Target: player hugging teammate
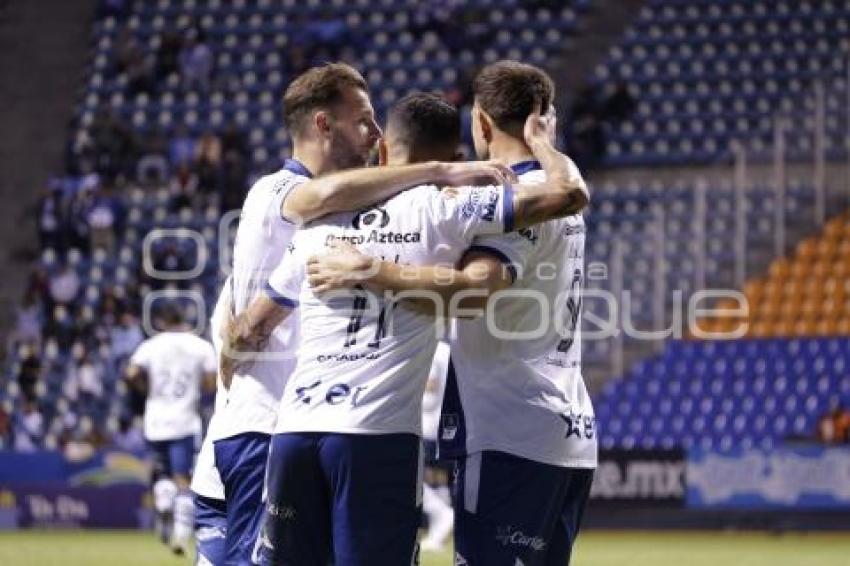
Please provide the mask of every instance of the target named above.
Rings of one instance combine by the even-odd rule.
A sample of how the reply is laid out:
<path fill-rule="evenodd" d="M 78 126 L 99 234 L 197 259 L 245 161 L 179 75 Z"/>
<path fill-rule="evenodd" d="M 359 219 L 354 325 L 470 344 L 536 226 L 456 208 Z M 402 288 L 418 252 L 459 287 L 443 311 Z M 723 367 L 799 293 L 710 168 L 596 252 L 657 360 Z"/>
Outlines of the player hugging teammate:
<path fill-rule="evenodd" d="M 195 470 L 195 517 L 200 563 L 363 566 L 415 564 L 422 503 L 422 399 L 437 343 L 437 320 L 462 314 L 453 331 L 438 438 L 438 456 L 454 459 L 456 516 L 455 530 L 456 563 L 486 566 L 568 563 L 597 458 L 592 409 L 581 378 L 579 320 L 583 267 L 584 225 L 581 214 L 590 196 L 574 163 L 554 148 L 554 89 L 550 77 L 533 66 L 507 61 L 486 66 L 475 81 L 473 136 L 480 161 L 456 163 L 460 134 L 459 111 L 434 95 L 410 94 L 392 108 L 383 137 L 375 121 L 365 81 L 352 68 L 338 63 L 312 69 L 291 83 L 284 97 L 286 125 L 293 138 L 293 156 L 279 172 L 260 179 L 246 197 L 234 250 L 234 270 L 221 295 L 213 322 L 220 357 L 216 409 Z M 559 322 L 531 341 L 491 334 L 491 320 L 469 314 L 490 304 L 498 328 L 520 336 L 543 316 L 522 297 L 523 289 L 546 296 Z M 381 166 L 364 167 L 377 141 Z M 544 263 L 554 276 L 539 278 Z"/>

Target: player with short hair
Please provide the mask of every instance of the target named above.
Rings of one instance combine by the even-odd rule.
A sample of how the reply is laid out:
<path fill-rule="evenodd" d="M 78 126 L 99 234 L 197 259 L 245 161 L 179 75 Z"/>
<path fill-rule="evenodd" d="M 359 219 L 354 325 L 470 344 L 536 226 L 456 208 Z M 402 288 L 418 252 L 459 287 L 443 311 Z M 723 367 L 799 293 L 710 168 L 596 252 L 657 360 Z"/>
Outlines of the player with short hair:
<path fill-rule="evenodd" d="M 185 554 L 193 529 L 193 498 L 189 489 L 190 476 L 196 443 L 201 433 L 201 420 L 199 412 L 201 389 L 213 389 L 216 369 L 216 357 L 210 343 L 192 333 L 184 324 L 181 309 L 175 304 L 169 303 L 160 308 L 159 317 L 165 329 L 141 343 L 131 357 L 126 372 L 126 378 L 130 386 L 146 395 L 144 418 L 144 436 L 154 456 L 156 478 L 153 486 L 154 506 L 163 529 L 161 534 L 176 553 Z"/>
<path fill-rule="evenodd" d="M 455 198 L 445 196 L 433 184 L 416 187 L 362 212 L 331 215 L 305 227 L 295 235 L 283 261 L 270 278 L 267 291 L 238 318 L 226 343 L 232 356 L 265 340 L 266 333 L 298 307 L 302 325 L 297 367 L 283 397 L 269 459 L 266 514 L 258 547 L 261 564 L 325 565 L 330 560 L 347 566 L 410 563 L 414 558 L 419 509 L 421 410 L 422 394 L 436 344 L 435 320 L 398 301 L 379 297 L 362 288 L 343 296 L 319 297 L 305 283 L 309 257 L 334 242 L 354 242 L 365 252 L 389 258 L 401 266 L 435 262 L 454 264 L 476 235 L 505 232 L 544 219 L 574 212 L 587 204 L 586 187 L 569 160 L 551 147 L 540 115 L 529 116 L 527 134 L 550 174 L 545 182 L 533 185 L 474 186 L 460 190 Z M 391 165 L 406 159 L 448 159 L 456 154 L 460 123 L 457 110 L 433 95 L 417 94 L 403 98 L 392 110 L 380 154 Z M 350 174 L 369 175 L 368 169 Z"/>
<path fill-rule="evenodd" d="M 345 251 L 345 256 L 319 258 L 312 266 L 314 283 L 324 291 L 364 283 L 382 290 L 424 289 L 440 294 L 447 303 L 460 294 L 478 290 L 466 305 L 483 306 L 494 289 L 511 289 L 510 295 L 496 293 L 492 319 L 456 321 L 439 437 L 440 457 L 460 457 L 456 482 L 455 563 L 474 566 L 561 565 L 568 563 L 578 531 L 597 461 L 597 443 L 593 408 L 582 377 L 580 317 L 582 298 L 585 225 L 581 214 L 573 214 L 506 235 L 479 237 L 455 270 L 442 270 L 438 275 L 424 269 L 400 274 L 395 266 Z M 539 182 L 547 177 L 522 134 L 523 118 L 541 99 L 548 109 L 555 94 L 551 79 L 539 68 L 512 61 L 503 61 L 486 66 L 474 80 L 473 135 L 477 155 L 509 164 L 523 182 Z M 510 274 L 496 267 L 487 257 L 502 257 L 511 267 Z M 535 297 L 543 297 L 554 315 L 548 320 Z M 543 322 L 545 329 L 536 338 L 515 339 L 536 332 Z M 508 336 L 492 333 L 492 324 Z"/>
<path fill-rule="evenodd" d="M 366 178 L 352 177 L 341 170 L 354 166 L 364 167 L 381 133 L 376 121 L 364 79 L 355 69 L 340 62 L 313 68 L 293 80 L 284 94 L 284 120 L 293 140 L 293 155 L 280 171 L 259 179 L 246 196 L 234 245 L 232 273 L 224 290 L 232 316 L 241 313 L 261 291 L 300 224 L 331 212 L 361 208 L 411 186 L 430 180 L 457 182 L 482 175 L 501 177 L 505 169 L 488 163 L 458 164 L 432 162 L 370 171 Z M 225 564 L 249 564 L 262 513 L 262 489 L 271 434 L 274 429 L 284 385 L 294 367 L 299 334 L 296 316 L 271 332 L 267 341 L 258 350 L 264 358 L 240 372 L 223 374 L 218 397 L 226 401 L 217 407 L 206 437 L 213 444 L 214 462 L 224 488 L 226 516 Z M 198 499 L 208 519 L 214 515 L 214 502 Z"/>

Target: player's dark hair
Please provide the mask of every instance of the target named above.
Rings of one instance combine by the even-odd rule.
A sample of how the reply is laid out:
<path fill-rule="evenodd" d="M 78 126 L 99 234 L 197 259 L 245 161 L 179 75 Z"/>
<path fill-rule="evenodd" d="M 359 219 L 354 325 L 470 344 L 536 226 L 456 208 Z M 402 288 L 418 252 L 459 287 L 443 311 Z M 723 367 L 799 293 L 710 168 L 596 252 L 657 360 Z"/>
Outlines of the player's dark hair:
<path fill-rule="evenodd" d="M 162 324 L 168 327 L 174 327 L 182 324 L 184 319 L 182 310 L 179 305 L 173 302 L 166 302 L 160 306 L 158 312 L 158 316 Z"/>
<path fill-rule="evenodd" d="M 296 137 L 301 134 L 306 124 L 306 120 L 315 110 L 326 110 L 341 100 L 347 88 L 354 88 L 368 91 L 366 81 L 356 69 L 344 63 L 330 63 L 321 66 L 312 68 L 296 78 L 287 88 L 283 96 L 284 116 L 284 122 L 291 135 Z"/>
<path fill-rule="evenodd" d="M 405 96 L 393 105 L 388 114 L 387 131 L 391 131 L 398 142 L 406 146 L 411 154 L 422 154 L 432 152 L 437 148 L 445 148 L 453 154 L 460 140 L 461 128 L 461 121 L 458 109 L 435 94 L 415 92 Z"/>
<path fill-rule="evenodd" d="M 475 98 L 480 107 L 490 116 L 499 129 L 510 132 L 522 127 L 538 101 L 542 112 L 546 112 L 554 101 L 555 91 L 554 83 L 546 72 L 535 66 L 509 60 L 503 60 L 485 66 L 474 79 L 473 88 Z"/>

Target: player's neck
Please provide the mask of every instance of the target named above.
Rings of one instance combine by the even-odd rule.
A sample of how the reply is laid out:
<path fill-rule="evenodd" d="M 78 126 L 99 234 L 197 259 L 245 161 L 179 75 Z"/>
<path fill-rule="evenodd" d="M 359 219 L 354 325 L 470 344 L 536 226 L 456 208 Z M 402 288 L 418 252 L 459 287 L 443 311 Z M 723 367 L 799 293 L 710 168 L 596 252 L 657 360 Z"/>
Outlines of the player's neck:
<path fill-rule="evenodd" d="M 306 167 L 309 172 L 315 177 L 319 176 L 328 172 L 331 168 L 328 161 L 317 148 L 307 147 L 299 147 L 295 146 L 293 150 L 292 158 L 296 160 Z"/>
<path fill-rule="evenodd" d="M 535 159 L 533 154 L 524 141 L 508 136 L 496 136 L 492 141 L 489 147 L 490 158 L 498 161 L 508 166 L 521 162 Z"/>

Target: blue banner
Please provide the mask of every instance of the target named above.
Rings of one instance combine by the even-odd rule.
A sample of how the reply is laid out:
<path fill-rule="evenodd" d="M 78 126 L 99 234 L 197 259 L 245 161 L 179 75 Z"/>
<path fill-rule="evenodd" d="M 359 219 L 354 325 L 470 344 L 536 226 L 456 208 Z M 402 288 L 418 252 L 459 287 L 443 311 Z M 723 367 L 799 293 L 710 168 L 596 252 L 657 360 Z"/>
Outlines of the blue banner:
<path fill-rule="evenodd" d="M 35 528 L 94 528 L 127 529 L 150 528 L 153 516 L 147 489 L 138 485 L 122 485 L 106 487 L 76 487 L 60 484 L 37 483 L 33 484 L 18 484 L 12 487 L 0 488 L 0 529 Z"/>
<path fill-rule="evenodd" d="M 149 476 L 149 466 L 141 456 L 119 451 L 102 451 L 87 459 L 80 461 L 67 460 L 61 453 L 54 451 L 43 451 L 31 453 L 20 453 L 9 451 L 0 451 L 0 487 L 9 486 L 21 483 L 29 484 L 41 482 L 52 483 L 64 483 L 68 485 L 79 486 L 147 485 Z"/>
<path fill-rule="evenodd" d="M 722 453 L 695 449 L 688 452 L 686 502 L 689 507 L 702 508 L 779 509 L 784 508 L 807 509 L 850 509 L 850 447 L 798 446 L 785 446 L 770 451 L 752 450 L 736 450 Z"/>

